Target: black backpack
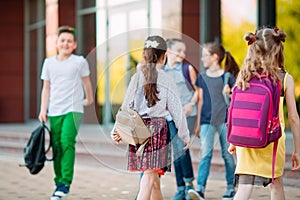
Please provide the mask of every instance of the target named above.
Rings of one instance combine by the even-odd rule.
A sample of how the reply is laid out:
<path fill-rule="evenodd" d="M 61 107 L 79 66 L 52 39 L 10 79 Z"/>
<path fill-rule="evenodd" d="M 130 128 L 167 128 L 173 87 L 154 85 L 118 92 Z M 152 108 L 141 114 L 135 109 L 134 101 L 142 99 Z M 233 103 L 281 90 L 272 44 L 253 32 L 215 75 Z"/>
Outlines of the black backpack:
<path fill-rule="evenodd" d="M 26 166 L 29 170 L 31 174 L 36 174 L 40 172 L 43 169 L 45 161 L 52 161 L 54 158 L 54 152 L 52 152 L 53 157 L 49 159 L 46 155 L 49 151 L 52 145 L 52 140 L 51 133 L 48 127 L 43 123 L 31 133 L 31 136 L 25 148 L 24 149 L 24 158 L 25 164 L 21 166 Z M 50 139 L 48 148 L 45 151 L 45 133 L 48 132 Z"/>

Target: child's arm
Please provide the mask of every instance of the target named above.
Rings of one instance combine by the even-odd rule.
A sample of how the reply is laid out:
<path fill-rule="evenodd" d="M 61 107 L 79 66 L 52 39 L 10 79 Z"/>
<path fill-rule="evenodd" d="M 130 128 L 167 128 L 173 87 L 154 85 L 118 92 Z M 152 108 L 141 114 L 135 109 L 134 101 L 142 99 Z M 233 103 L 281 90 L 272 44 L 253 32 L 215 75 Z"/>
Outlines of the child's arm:
<path fill-rule="evenodd" d="M 194 93 L 194 94 L 191 100 L 190 101 L 190 102 L 183 106 L 183 108 L 185 115 L 188 115 L 192 112 L 193 106 L 197 104 L 198 100 L 198 92 L 197 89 Z"/>
<path fill-rule="evenodd" d="M 48 80 L 44 80 L 43 82 L 43 86 L 41 96 L 41 104 L 40 109 L 39 120 L 42 122 L 46 122 L 47 120 L 47 111 L 49 102 L 50 90 L 50 81 Z"/>
<path fill-rule="evenodd" d="M 285 93 L 286 97 L 285 96 L 288 113 L 288 118 L 293 136 L 294 146 L 294 151 L 293 153 L 291 163 L 292 161 L 292 170 L 296 170 L 299 169 L 300 165 L 299 159 L 300 143 L 300 130 L 299 117 L 297 111 L 295 100 L 294 89 L 294 81 L 291 75 L 287 74 L 286 85 L 286 89 Z"/>
<path fill-rule="evenodd" d="M 192 98 L 188 104 L 184 105 L 184 111 L 186 115 L 188 115 L 192 112 L 193 106 L 193 105 L 197 104 L 198 100 L 198 95 L 197 86 L 195 84 L 197 78 L 197 74 L 196 71 L 193 66 L 189 65 L 189 72 L 192 85 L 195 90 L 194 94 Z"/>
<path fill-rule="evenodd" d="M 203 92 L 202 88 L 198 87 L 197 88 L 198 99 L 197 108 L 197 117 L 195 125 L 195 135 L 199 137 L 200 137 L 200 128 L 201 114 L 203 102 Z"/>
<path fill-rule="evenodd" d="M 82 77 L 82 81 L 85 93 L 86 98 L 84 100 L 84 106 L 87 106 L 92 104 L 93 102 L 93 97 L 92 92 L 93 94 L 91 81 L 89 76 L 84 76 L 86 77 Z"/>

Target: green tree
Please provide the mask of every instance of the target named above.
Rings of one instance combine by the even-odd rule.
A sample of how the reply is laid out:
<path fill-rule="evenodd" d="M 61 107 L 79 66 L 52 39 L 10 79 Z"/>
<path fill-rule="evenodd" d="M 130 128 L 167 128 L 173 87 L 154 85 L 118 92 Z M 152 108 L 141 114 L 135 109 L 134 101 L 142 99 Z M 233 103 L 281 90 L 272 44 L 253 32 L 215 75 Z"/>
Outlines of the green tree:
<path fill-rule="evenodd" d="M 298 30 L 300 30 L 300 1 L 296 0 L 277 0 L 276 5 L 276 9 L 277 25 L 279 28 L 284 30 L 287 34 L 285 45 L 285 66 L 288 72 L 294 77 L 296 84 L 296 94 L 300 96 L 300 72 L 299 68 L 300 64 L 300 58 L 298 55 L 299 46 L 300 42 L 300 38 L 298 34 Z"/>
<path fill-rule="evenodd" d="M 248 49 L 247 43 L 243 38 L 244 34 L 248 32 L 254 32 L 255 30 L 255 25 L 250 23 L 246 21 L 241 22 L 240 24 L 235 24 L 233 23 L 229 20 L 222 18 L 222 29 L 222 42 L 224 46 L 224 48 L 230 52 L 235 59 L 241 68 L 242 65 L 247 52 L 247 47 Z"/>
<path fill-rule="evenodd" d="M 300 41 L 300 36 L 297 34 L 300 29 L 300 0 L 276 0 L 276 23 L 279 28 L 284 30 L 287 34 L 286 40 L 284 44 L 285 50 L 284 49 L 285 59 L 285 67 L 288 72 L 294 77 L 295 81 L 295 88 L 296 96 L 300 96 L 300 57 L 297 55 L 298 53 Z M 256 25 L 247 21 L 242 21 L 238 24 L 233 23 L 231 19 L 222 16 L 222 28 L 221 26 L 222 34 L 222 42 L 225 48 L 230 51 L 240 66 L 242 65 L 246 54 L 247 48 L 247 43 L 243 39 L 244 34 L 248 32 L 255 32 Z"/>

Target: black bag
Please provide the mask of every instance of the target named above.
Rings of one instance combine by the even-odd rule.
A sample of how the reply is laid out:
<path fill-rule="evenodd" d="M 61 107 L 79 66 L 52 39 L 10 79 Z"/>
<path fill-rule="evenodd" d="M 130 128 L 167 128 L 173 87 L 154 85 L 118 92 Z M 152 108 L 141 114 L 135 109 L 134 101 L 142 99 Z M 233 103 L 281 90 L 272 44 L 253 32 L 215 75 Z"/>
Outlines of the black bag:
<path fill-rule="evenodd" d="M 29 170 L 31 174 L 36 174 L 40 172 L 43 169 L 45 161 L 52 161 L 54 158 L 54 152 L 52 152 L 53 157 L 49 159 L 46 155 L 49 151 L 52 145 L 52 142 L 51 133 L 48 127 L 43 123 L 38 127 L 38 128 L 33 131 L 29 140 L 25 148 L 24 149 L 24 158 L 25 164 L 22 166 L 26 166 Z M 50 139 L 48 148 L 45 151 L 45 133 L 48 132 Z"/>

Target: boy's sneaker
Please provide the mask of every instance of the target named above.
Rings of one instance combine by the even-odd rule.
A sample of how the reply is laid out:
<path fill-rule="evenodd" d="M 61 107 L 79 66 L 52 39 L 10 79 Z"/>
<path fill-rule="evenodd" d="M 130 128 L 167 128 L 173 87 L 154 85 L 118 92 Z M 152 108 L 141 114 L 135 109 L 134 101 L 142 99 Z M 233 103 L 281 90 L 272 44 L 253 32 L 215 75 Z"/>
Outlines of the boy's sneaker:
<path fill-rule="evenodd" d="M 233 190 L 227 190 L 229 191 L 225 191 L 227 192 L 223 195 L 222 200 L 233 200 L 235 193 L 235 191 Z"/>
<path fill-rule="evenodd" d="M 53 194 L 50 199 L 51 200 L 62 200 L 61 196 L 56 196 L 58 195 Z"/>
<path fill-rule="evenodd" d="M 58 185 L 56 190 L 54 194 L 56 196 L 58 196 L 63 197 L 68 195 L 70 188 L 68 185 L 64 184 L 59 184 L 61 185 Z"/>
<path fill-rule="evenodd" d="M 188 192 L 189 196 L 192 200 L 205 200 L 204 195 L 204 193 L 200 191 L 195 191 L 194 189 L 190 189 Z"/>

